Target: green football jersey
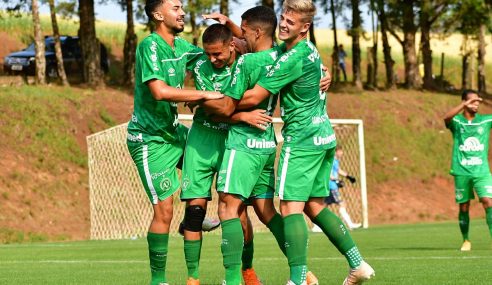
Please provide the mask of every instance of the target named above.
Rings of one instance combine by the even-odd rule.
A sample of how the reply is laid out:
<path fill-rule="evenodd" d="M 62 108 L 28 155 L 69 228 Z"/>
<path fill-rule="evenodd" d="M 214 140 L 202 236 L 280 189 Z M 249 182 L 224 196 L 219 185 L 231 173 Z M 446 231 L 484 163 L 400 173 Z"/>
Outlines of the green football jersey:
<path fill-rule="evenodd" d="M 490 174 L 488 159 L 488 155 L 490 131 L 492 124 L 492 115 L 483 115 L 477 114 L 472 121 L 468 121 L 462 114 L 457 114 L 446 127 L 452 132 L 453 138 L 453 149 L 450 175 L 464 175 L 477 177 Z"/>
<path fill-rule="evenodd" d="M 225 90 L 224 94 L 237 100 L 241 99 L 247 90 L 253 88 L 260 78 L 268 72 L 279 55 L 280 51 L 278 46 L 270 49 L 258 52 L 245 54 L 238 59 L 229 88 Z M 262 154 L 269 154 L 276 151 L 276 140 L 273 126 L 270 123 L 265 131 L 260 130 L 245 123 L 231 124 L 226 144 L 226 148 L 233 149 Z M 272 93 L 269 97 L 264 100 L 258 105 L 250 109 L 262 109 L 266 110 L 268 115 L 272 115 L 274 111 L 278 97 L 276 93 Z"/>
<path fill-rule="evenodd" d="M 202 56 L 202 58 L 196 62 L 193 72 L 196 90 L 224 92 L 222 91 L 229 86 L 231 77 L 231 71 L 234 67 L 237 61 L 233 63 L 232 67 L 226 66 L 219 69 L 214 67 L 207 56 Z M 198 107 L 193 118 L 194 123 L 200 124 L 213 129 L 227 131 L 229 128 L 229 124 L 212 122 L 202 107 Z"/>
<path fill-rule="evenodd" d="M 178 141 L 178 134 L 176 130 L 178 123 L 177 103 L 163 100 L 155 100 L 150 91 L 147 82 L 154 79 L 161 80 L 171 87 L 182 89 L 187 70 L 191 69 L 203 53 L 201 49 L 189 43 L 182 38 L 176 37 L 174 41 L 174 48 L 168 45 L 160 35 L 153 33 L 148 36 L 138 45 L 136 53 L 135 78 L 134 101 L 134 110 L 131 120 L 128 125 L 128 140 L 134 142 L 160 141 L 169 142 L 173 142 Z"/>
<path fill-rule="evenodd" d="M 291 49 L 285 52 L 276 62 L 271 70 L 267 73 L 265 77 L 261 78 L 258 84 L 273 94 L 280 93 L 281 116 L 284 123 L 282 131 L 285 146 L 308 150 L 327 149 L 336 146 L 336 137 L 328 116 L 326 110 L 326 94 L 320 90 L 320 80 L 324 75 L 322 71 L 322 64 L 319 53 L 313 44 L 306 40 L 302 40 Z"/>

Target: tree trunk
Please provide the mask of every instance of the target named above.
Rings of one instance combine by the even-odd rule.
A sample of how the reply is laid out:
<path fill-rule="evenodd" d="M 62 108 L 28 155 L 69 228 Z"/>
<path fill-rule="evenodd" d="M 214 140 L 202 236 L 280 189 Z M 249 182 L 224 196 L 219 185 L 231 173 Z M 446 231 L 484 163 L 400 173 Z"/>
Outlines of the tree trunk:
<path fill-rule="evenodd" d="M 485 63 L 486 45 L 485 40 L 486 27 L 483 23 L 480 27 L 479 35 L 478 52 L 478 58 L 477 56 L 478 64 L 478 91 L 483 94 L 487 93 L 486 92 L 486 88 Z"/>
<path fill-rule="evenodd" d="M 386 14 L 384 10 L 384 4 L 382 0 L 378 0 L 378 14 L 379 20 L 381 24 L 381 29 L 383 49 L 385 67 L 386 71 L 386 89 L 392 89 L 396 87 L 396 83 L 394 71 L 393 69 L 394 65 L 394 61 L 391 56 L 391 47 L 389 44 L 387 26 L 387 21 Z"/>
<path fill-rule="evenodd" d="M 359 0 L 351 0 L 352 12 L 352 27 L 351 31 L 352 43 L 352 62 L 353 78 L 353 82 L 354 86 L 358 89 L 362 89 L 361 70 L 361 57 L 360 42 L 361 20 L 359 5 Z"/>
<path fill-rule="evenodd" d="M 49 4 L 51 17 L 51 20 L 55 45 L 55 50 L 57 66 L 57 72 L 58 76 L 61 80 L 63 85 L 65 86 L 69 86 L 69 82 L 68 82 L 64 66 L 64 64 L 61 46 L 59 29 L 58 27 L 55 8 L 54 1 L 55 0 L 48 0 Z"/>
<path fill-rule="evenodd" d="M 263 6 L 266 6 L 272 8 L 270 9 L 274 9 L 274 1 L 272 0 L 262 0 L 262 2 L 261 2 Z"/>
<path fill-rule="evenodd" d="M 416 48 L 416 34 L 417 28 L 415 25 L 414 1 L 403 1 L 402 5 L 403 13 L 403 30 L 404 36 L 403 45 L 403 49 L 405 72 L 405 86 L 411 89 L 415 89 L 419 87 L 419 77 L 417 61 Z"/>
<path fill-rule="evenodd" d="M 420 18 L 421 40 L 421 46 L 424 68 L 423 88 L 429 90 L 434 89 L 433 79 L 433 75 L 432 66 L 433 62 L 432 57 L 432 52 L 430 42 L 430 36 L 431 24 L 429 12 L 431 8 L 429 0 L 421 0 Z"/>
<path fill-rule="evenodd" d="M 337 38 L 336 19 L 335 11 L 334 0 L 330 0 L 331 5 L 330 10 L 331 10 L 333 27 L 334 37 L 334 47 L 332 57 L 332 63 L 333 61 L 332 70 L 332 74 L 334 74 L 334 80 L 335 82 L 339 82 L 340 76 L 340 71 L 338 61 L 338 43 Z"/>
<path fill-rule="evenodd" d="M 200 32 L 196 22 L 196 10 L 197 4 L 198 3 L 194 2 L 198 0 L 189 0 L 188 3 L 189 7 L 190 19 L 191 32 L 192 36 L 192 42 L 194 46 L 198 45 L 199 38 L 200 36 Z"/>
<path fill-rule="evenodd" d="M 226 16 L 229 16 L 229 1 L 227 0 L 220 0 L 220 13 Z"/>
<path fill-rule="evenodd" d="M 94 87 L 104 84 L 103 78 L 103 74 L 100 63 L 100 43 L 96 37 L 94 7 L 94 0 L 79 0 L 79 16 L 80 20 L 79 37 L 80 45 L 82 54 L 83 68 L 83 75 L 84 81 L 91 86 Z"/>
<path fill-rule="evenodd" d="M 309 30 L 309 39 L 315 46 L 317 45 L 316 40 L 315 34 L 314 31 L 314 23 L 315 22 L 311 23 Z"/>
<path fill-rule="evenodd" d="M 137 37 L 134 30 L 133 7 L 133 0 L 126 0 L 127 18 L 127 28 L 125 36 L 124 51 L 124 77 L 123 75 L 124 80 L 123 83 L 129 85 L 133 85 L 135 81 L 135 61 L 137 41 Z"/>
<path fill-rule="evenodd" d="M 463 55 L 462 60 L 462 90 L 464 90 L 470 88 L 469 85 L 468 77 L 469 69 L 469 59 L 470 55 L 471 54 L 467 53 Z"/>
<path fill-rule="evenodd" d="M 35 80 L 36 84 L 46 84 L 46 76 L 45 74 L 46 70 L 45 47 L 45 41 L 41 29 L 39 14 L 39 5 L 37 0 L 32 0 L 32 13 L 34 30 L 35 46 Z"/>
<path fill-rule="evenodd" d="M 373 78 L 374 74 L 373 69 L 374 71 L 374 61 L 373 63 L 374 58 L 372 54 L 373 54 L 373 47 L 367 47 L 367 75 L 366 88 L 371 89 L 373 89 L 374 85 L 373 87 L 372 83 L 374 80 Z"/>

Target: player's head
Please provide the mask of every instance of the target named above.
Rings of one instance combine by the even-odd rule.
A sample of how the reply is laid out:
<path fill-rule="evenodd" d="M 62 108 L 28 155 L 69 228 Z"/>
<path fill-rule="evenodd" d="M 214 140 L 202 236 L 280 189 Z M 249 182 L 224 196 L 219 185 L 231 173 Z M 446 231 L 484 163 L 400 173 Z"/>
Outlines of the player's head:
<path fill-rule="evenodd" d="M 337 159 L 340 159 L 343 155 L 343 150 L 341 145 L 337 145 L 335 151 L 335 155 Z"/>
<path fill-rule="evenodd" d="M 184 18 L 185 14 L 183 10 L 183 4 L 178 0 L 147 0 L 145 6 L 145 12 L 148 17 L 152 21 L 157 25 L 162 23 L 167 29 L 176 34 L 184 30 Z"/>
<path fill-rule="evenodd" d="M 243 34 L 243 38 L 246 40 L 248 47 L 249 51 L 254 51 L 255 46 L 257 41 L 262 37 L 266 37 L 272 40 L 274 36 L 277 24 L 277 19 L 275 13 L 271 8 L 264 6 L 256 6 L 256 7 L 249 9 L 241 15 L 242 20 L 241 23 L 241 29 Z"/>
<path fill-rule="evenodd" d="M 224 25 L 220 24 L 213 24 L 207 28 L 204 32 L 202 37 L 203 47 L 206 54 L 213 65 L 217 68 L 221 68 L 227 65 L 232 64 L 234 60 L 235 46 L 231 30 Z"/>
<path fill-rule="evenodd" d="M 279 39 L 280 39 L 286 42 L 290 42 L 300 38 L 306 37 L 309 30 L 309 28 L 312 24 L 314 16 L 316 12 L 316 8 L 314 4 L 311 0 L 285 0 L 283 4 L 281 17 L 279 24 Z"/>
<path fill-rule="evenodd" d="M 464 91 L 463 89 L 462 95 L 461 97 L 463 102 L 465 102 L 471 99 L 476 98 L 480 98 L 479 92 L 469 89 L 465 89 Z M 481 102 L 477 100 L 472 103 L 467 105 L 465 105 L 465 110 L 473 114 L 477 113 L 479 108 L 480 103 Z"/>

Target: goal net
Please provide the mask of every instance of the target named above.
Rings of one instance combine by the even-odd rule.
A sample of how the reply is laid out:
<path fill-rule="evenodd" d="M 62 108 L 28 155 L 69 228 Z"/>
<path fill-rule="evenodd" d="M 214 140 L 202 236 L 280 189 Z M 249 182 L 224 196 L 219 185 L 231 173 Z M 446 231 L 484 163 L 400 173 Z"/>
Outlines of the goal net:
<path fill-rule="evenodd" d="M 90 205 L 90 233 L 91 239 L 125 239 L 145 236 L 152 217 L 152 207 L 144 191 L 135 166 L 130 156 L 126 145 L 127 129 L 127 124 L 122 124 L 106 130 L 87 136 L 89 177 Z M 343 145 L 344 155 L 340 167 L 358 179 L 355 184 L 345 183 L 345 187 L 341 189 L 342 199 L 346 202 L 348 211 L 354 222 L 362 223 L 364 228 L 368 228 L 368 222 L 365 165 L 363 129 L 362 120 L 347 120 L 333 119 L 332 123 L 336 133 L 338 143 Z M 177 233 L 179 224 L 183 218 L 185 204 L 179 200 L 179 195 L 174 195 L 174 215 L 171 227 L 171 233 Z M 218 194 L 213 190 L 213 199 L 209 203 L 207 211 L 207 217 L 217 218 Z M 266 231 L 267 229 L 256 216 L 252 207 L 248 207 L 248 212 L 255 231 Z M 282 121 L 278 118 L 274 118 L 274 125 L 280 146 L 282 141 L 281 135 Z M 180 122 L 191 127 L 192 115 L 179 115 Z M 276 206 L 279 198 L 275 198 Z M 335 213 L 339 212 L 334 209 Z"/>

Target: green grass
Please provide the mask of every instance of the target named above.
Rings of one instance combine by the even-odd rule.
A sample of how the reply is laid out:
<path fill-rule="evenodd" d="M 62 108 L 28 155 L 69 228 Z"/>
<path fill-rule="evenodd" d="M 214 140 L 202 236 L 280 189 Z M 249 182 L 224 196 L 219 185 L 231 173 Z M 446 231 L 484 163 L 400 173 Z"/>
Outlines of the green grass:
<path fill-rule="evenodd" d="M 359 230 L 352 233 L 364 257 L 376 269 L 376 277 L 369 284 L 437 284 L 489 284 L 492 279 L 492 244 L 484 220 L 473 220 L 471 224 L 472 252 L 462 253 L 457 250 L 461 244 L 461 240 L 457 224 L 453 222 L 426 224 L 373 227 L 367 230 Z M 0 246 L 0 284 L 148 284 L 149 275 L 146 240 L 142 239 L 134 240 L 104 241 L 89 241 L 58 243 L 41 243 L 4 245 Z M 347 263 L 322 234 L 311 234 L 308 260 L 310 269 L 319 277 L 321 285 L 341 284 L 347 272 Z M 255 238 L 255 268 L 265 285 L 284 285 L 288 277 L 288 269 L 286 260 L 277 247 L 272 235 L 268 233 L 256 233 Z M 222 259 L 220 252 L 220 235 L 209 234 L 205 236 L 200 268 L 202 284 L 220 284 L 223 276 Z M 185 284 L 186 270 L 184 261 L 182 237 L 171 237 L 170 242 L 170 249 L 168 257 L 167 273 L 170 284 Z"/>

